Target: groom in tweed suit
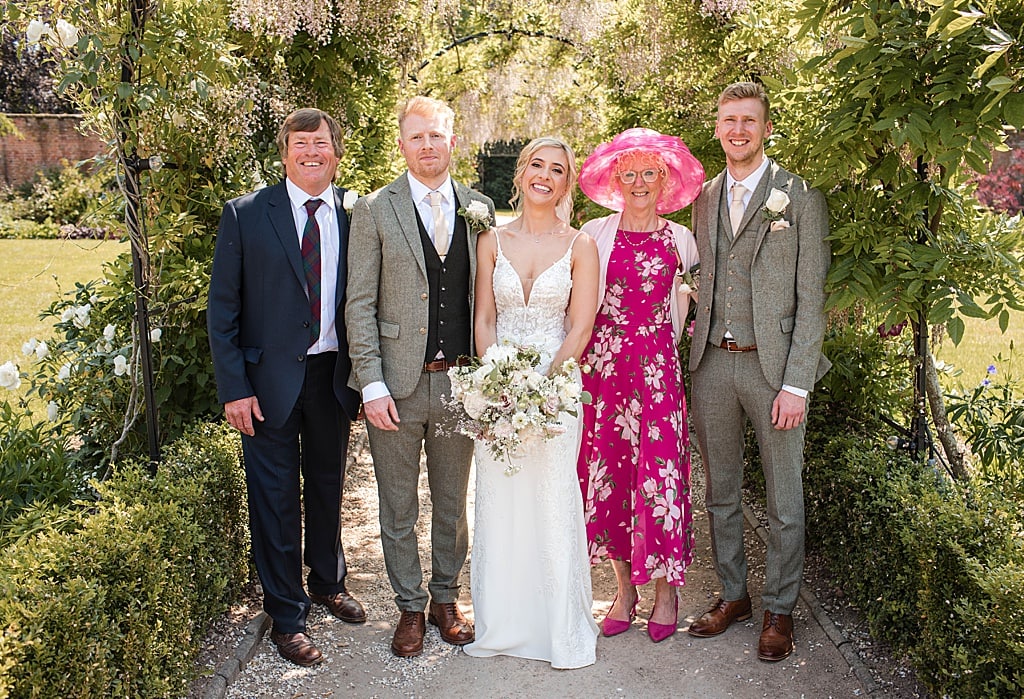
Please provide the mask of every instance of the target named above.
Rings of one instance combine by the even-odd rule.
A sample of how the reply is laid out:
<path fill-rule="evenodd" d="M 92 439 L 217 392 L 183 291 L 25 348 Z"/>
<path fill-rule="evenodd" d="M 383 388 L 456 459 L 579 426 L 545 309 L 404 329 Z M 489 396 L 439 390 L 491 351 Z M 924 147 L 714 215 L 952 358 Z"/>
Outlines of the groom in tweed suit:
<path fill-rule="evenodd" d="M 472 353 L 473 292 L 476 267 L 476 233 L 457 212 L 475 201 L 484 202 L 494 218 L 493 201 L 451 180 L 448 168 L 455 141 L 452 110 L 441 101 L 415 96 L 400 111 L 398 145 L 409 169 L 392 183 L 356 202 L 352 215 L 346 317 L 353 369 L 350 385 L 362 392 L 369 439 L 379 493 L 381 536 L 387 572 L 401 613 L 390 648 L 395 655 L 408 658 L 422 653 L 428 595 L 422 588 L 422 571 L 415 529 L 418 518 L 418 487 L 421 448 L 425 450 L 432 509 L 428 621 L 438 627 L 445 642 L 463 646 L 474 639 L 473 627 L 458 609 L 459 575 L 468 553 L 467 488 L 474 443 L 469 438 L 449 432 L 439 436 L 437 426 L 449 422 L 441 397 L 450 394 L 449 368 Z"/>
<path fill-rule="evenodd" d="M 749 419 L 755 430 L 765 477 L 770 530 L 765 582 L 760 601 L 764 612 L 758 654 L 762 661 L 781 661 L 794 649 L 792 617 L 801 581 L 804 553 L 804 505 L 801 479 L 808 394 L 831 364 L 821 353 L 824 331 L 824 284 L 830 261 L 827 208 L 822 193 L 764 156 L 764 139 L 772 133 L 768 99 L 761 85 L 747 82 L 730 85 L 719 97 L 715 133 L 726 155 L 727 169 L 707 183 L 694 207 L 693 225 L 704 270 L 689 364 L 693 382 L 692 404 L 696 434 L 708 477 L 706 498 L 716 570 L 722 587 L 718 602 L 688 628 L 691 635 L 707 638 L 724 632 L 733 621 L 746 620 L 752 613 L 747 587 L 747 565 L 744 553 L 741 495 L 745 422 Z"/>

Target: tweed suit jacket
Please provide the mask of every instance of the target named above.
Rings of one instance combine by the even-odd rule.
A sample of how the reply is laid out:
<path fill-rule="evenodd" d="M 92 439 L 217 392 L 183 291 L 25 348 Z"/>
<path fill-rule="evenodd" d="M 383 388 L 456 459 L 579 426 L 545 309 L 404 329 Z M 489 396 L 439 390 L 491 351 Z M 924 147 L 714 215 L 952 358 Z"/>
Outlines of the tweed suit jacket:
<path fill-rule="evenodd" d="M 825 328 L 825 280 L 830 264 L 830 248 L 826 238 L 828 234 L 828 213 L 823 195 L 802 179 L 769 160 L 769 166 L 751 197 L 740 225 L 740 235 L 755 235 L 756 239 L 750 270 L 754 328 L 758 356 L 765 379 L 778 391 L 785 384 L 810 391 L 831 365 L 821 352 Z M 725 170 L 704 185 L 702 193 L 694 204 L 693 223 L 703 274 L 689 364 L 691 372 L 699 366 L 709 339 L 716 255 L 727 252 L 717 250 L 718 232 L 726 175 Z M 771 189 L 778 189 L 788 194 L 790 201 L 782 216 L 789 224 L 788 228 L 773 230 L 761 211 Z"/>
<path fill-rule="evenodd" d="M 412 394 L 421 376 L 428 337 L 429 291 L 426 263 L 407 174 L 403 173 L 391 183 L 356 202 L 352 215 L 348 271 L 348 298 L 345 315 L 353 368 L 349 385 L 359 391 L 372 382 L 384 381 L 393 398 L 402 399 Z M 466 207 L 475 200 L 486 204 L 493 220 L 495 206 L 489 198 L 453 181 L 454 190 L 460 207 Z M 474 309 L 473 288 L 477 266 L 476 251 L 477 235 L 467 223 L 466 231 L 470 262 L 470 312 Z"/>

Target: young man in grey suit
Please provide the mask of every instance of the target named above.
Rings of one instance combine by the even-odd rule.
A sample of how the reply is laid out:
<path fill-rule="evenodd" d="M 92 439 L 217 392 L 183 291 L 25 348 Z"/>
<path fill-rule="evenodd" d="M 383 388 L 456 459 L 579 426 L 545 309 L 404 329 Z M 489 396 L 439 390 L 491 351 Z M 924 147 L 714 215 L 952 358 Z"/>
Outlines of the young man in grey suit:
<path fill-rule="evenodd" d="M 493 222 L 494 202 L 450 179 L 449 164 L 456 139 L 453 132 L 454 112 L 444 103 L 425 97 L 414 97 L 400 110 L 398 146 L 409 169 L 392 183 L 358 201 L 353 209 L 346 316 L 353 367 L 351 386 L 361 391 L 378 489 L 382 544 L 387 572 L 401 613 L 390 648 L 396 656 L 410 657 L 422 654 L 428 596 L 422 585 L 422 570 L 415 529 L 418 518 L 418 485 L 421 449 L 425 450 L 432 509 L 428 621 L 439 627 L 443 640 L 462 646 L 474 640 L 474 631 L 457 606 L 460 572 L 468 553 L 467 488 L 474 443 L 453 431 L 442 397 L 451 393 L 447 370 L 472 353 L 472 325 L 477 233 L 457 211 L 477 200 L 486 204 Z M 450 428 L 438 435 L 439 424 Z"/>
<path fill-rule="evenodd" d="M 688 628 L 697 637 L 715 636 L 752 615 L 743 542 L 744 521 L 741 502 L 744 432 L 747 418 L 754 426 L 765 476 L 770 533 L 761 603 L 764 614 L 757 656 L 766 662 L 786 659 L 794 648 L 792 614 L 800 587 L 804 556 L 804 507 L 801 478 L 808 394 L 830 365 L 821 352 L 825 327 L 823 286 L 830 263 L 827 210 L 823 194 L 764 155 L 764 141 L 772 132 L 768 99 L 761 85 L 744 81 L 727 87 L 719 98 L 715 133 L 726 155 L 727 169 L 706 184 L 694 207 L 693 223 L 703 270 L 690 361 L 693 385 L 692 410 L 698 442 L 707 474 L 707 503 L 715 566 L 722 588 L 718 602 Z"/>
<path fill-rule="evenodd" d="M 346 564 L 340 537 L 340 510 L 350 424 L 358 413 L 359 395 L 347 386 L 351 366 L 343 320 L 349 225 L 343 206 L 345 191 L 332 184 L 343 146 L 338 122 L 320 109 L 298 109 L 286 118 L 276 139 L 286 176 L 284 181 L 228 202 L 224 208 L 216 241 L 208 304 L 208 330 L 218 391 L 228 422 L 241 432 L 248 497 L 252 550 L 264 595 L 264 609 L 273 620 L 271 638 L 284 658 L 303 666 L 319 663 L 323 656 L 305 632 L 310 601 L 322 604 L 345 623 L 365 622 L 364 608 L 345 590 Z M 309 565 L 308 596 L 302 585 L 302 561 Z"/>

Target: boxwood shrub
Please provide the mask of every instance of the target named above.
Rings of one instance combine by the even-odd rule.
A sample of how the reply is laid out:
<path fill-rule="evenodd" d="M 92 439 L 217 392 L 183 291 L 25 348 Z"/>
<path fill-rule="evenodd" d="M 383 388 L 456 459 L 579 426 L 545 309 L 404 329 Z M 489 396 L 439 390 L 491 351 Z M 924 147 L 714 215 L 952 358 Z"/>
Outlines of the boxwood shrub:
<path fill-rule="evenodd" d="M 1024 697 L 1024 532 L 1019 495 L 980 483 L 967 488 L 938 481 L 930 467 L 871 444 L 870 438 L 843 435 L 820 441 L 808 453 L 805 481 L 809 542 L 824 553 L 844 590 L 865 614 L 871 632 L 912 657 L 920 679 L 936 696 L 967 697 Z"/>
<path fill-rule="evenodd" d="M 246 581 L 248 548 L 244 487 L 237 436 L 223 427 L 199 425 L 167 448 L 155 478 L 141 464 L 129 465 L 108 481 L 96 485 L 99 498 L 76 511 L 74 526 L 46 531 L 7 546 L 0 569 L 0 697 L 183 697 L 194 671 L 194 658 L 209 622 L 226 608 L 231 596 Z M 67 517 L 67 510 L 55 510 L 54 516 Z"/>

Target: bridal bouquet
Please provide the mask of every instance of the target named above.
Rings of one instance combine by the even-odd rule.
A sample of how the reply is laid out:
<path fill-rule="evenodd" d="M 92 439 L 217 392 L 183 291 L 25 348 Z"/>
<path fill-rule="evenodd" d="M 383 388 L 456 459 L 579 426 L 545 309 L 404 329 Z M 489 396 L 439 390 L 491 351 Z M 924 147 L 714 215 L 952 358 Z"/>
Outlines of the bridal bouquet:
<path fill-rule="evenodd" d="M 490 347 L 480 359 L 475 359 L 471 364 L 448 369 L 453 393 L 447 405 L 462 414 L 458 423 L 459 432 L 485 444 L 493 457 L 507 461 L 506 475 L 514 475 L 520 468 L 512 463 L 512 457 L 533 441 L 549 439 L 566 431 L 557 419 L 562 411 L 576 417 L 579 404 L 589 399 L 573 375 L 577 365 L 574 359 L 567 360 L 556 374 L 549 376 L 539 373 L 540 353 L 534 348 L 506 343 Z"/>

